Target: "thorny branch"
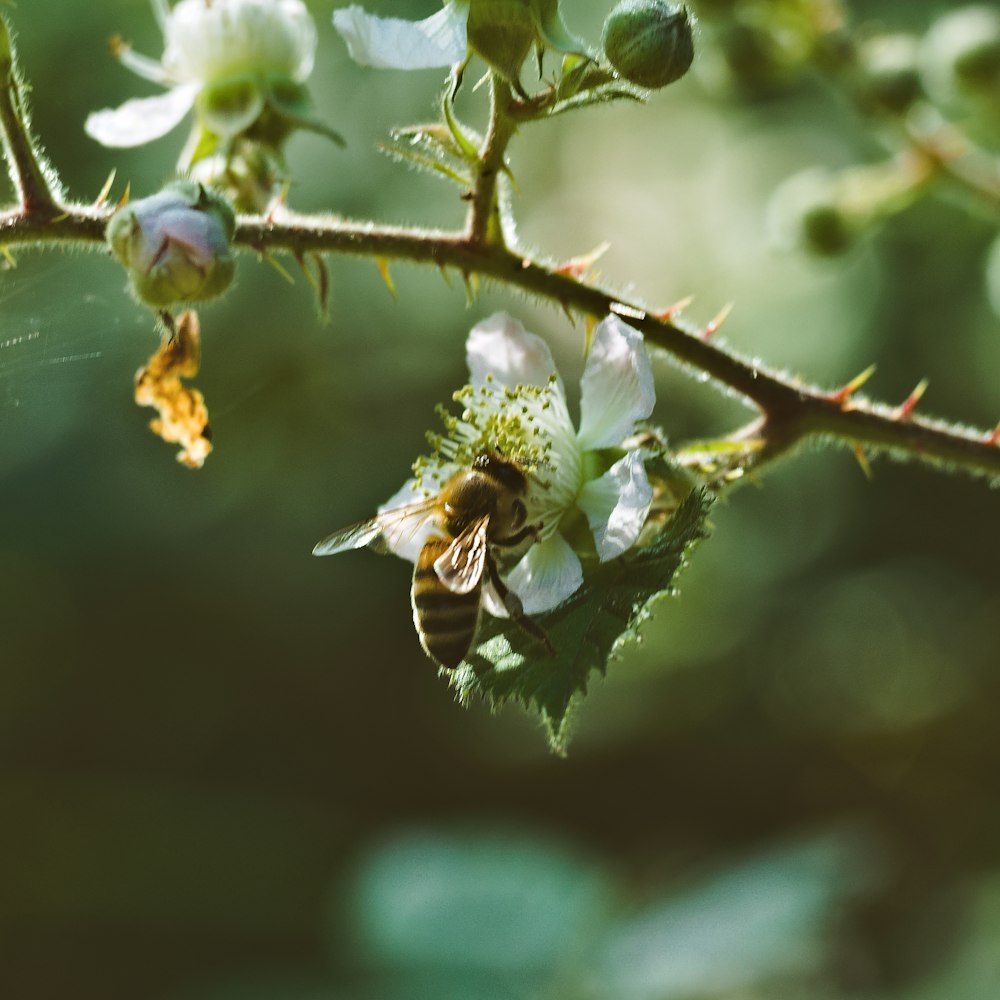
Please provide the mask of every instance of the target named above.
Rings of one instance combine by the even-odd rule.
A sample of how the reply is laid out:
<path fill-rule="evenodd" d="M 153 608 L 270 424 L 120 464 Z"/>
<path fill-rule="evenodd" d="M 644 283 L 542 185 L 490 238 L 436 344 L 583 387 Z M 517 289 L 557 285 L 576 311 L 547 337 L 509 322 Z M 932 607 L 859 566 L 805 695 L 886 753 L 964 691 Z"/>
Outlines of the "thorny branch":
<path fill-rule="evenodd" d="M 743 357 L 666 310 L 659 313 L 592 284 L 553 263 L 528 258 L 505 245 L 497 208 L 497 182 L 505 166 L 505 150 L 517 127 L 503 110 L 512 97 L 507 86 L 499 83 L 493 95 L 490 130 L 482 148 L 472 190 L 466 195 L 470 206 L 466 229 L 454 232 L 350 222 L 334 216 L 299 215 L 280 205 L 269 216 L 240 216 L 237 221 L 234 245 L 260 253 L 288 252 L 300 259 L 309 253 L 331 253 L 426 264 L 491 279 L 560 305 L 567 313 L 599 318 L 613 311 L 644 333 L 647 341 L 686 367 L 709 376 L 724 389 L 742 397 L 759 414 L 753 421 L 721 441 L 712 442 L 717 453 L 730 445 L 742 469 L 759 468 L 811 438 L 826 437 L 854 447 L 1000 481 L 1000 431 L 974 430 L 916 416 L 910 403 L 894 407 L 860 398 L 851 386 L 830 393 Z M 4 24 L 0 17 L 0 118 L 5 154 L 20 204 L 0 213 L 0 248 L 68 243 L 104 249 L 106 223 L 114 212 L 108 207 L 63 202 L 55 173 L 42 167 L 29 132 Z"/>

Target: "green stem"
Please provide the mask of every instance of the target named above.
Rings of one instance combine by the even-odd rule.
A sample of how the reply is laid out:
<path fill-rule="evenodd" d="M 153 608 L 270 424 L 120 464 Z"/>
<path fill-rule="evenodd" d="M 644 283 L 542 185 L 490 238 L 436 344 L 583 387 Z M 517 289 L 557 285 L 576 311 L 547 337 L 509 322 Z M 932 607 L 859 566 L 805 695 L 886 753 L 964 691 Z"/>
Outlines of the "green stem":
<path fill-rule="evenodd" d="M 494 72 L 490 78 L 490 118 L 487 134 L 479 153 L 476 175 L 471 196 L 466 226 L 466 233 L 469 244 L 502 246 L 504 242 L 498 195 L 499 174 L 505 168 L 504 157 L 508 146 L 516 130 L 516 123 L 508 110 L 513 100 L 512 88 Z"/>
<path fill-rule="evenodd" d="M 22 211 L 40 218 L 50 218 L 59 213 L 60 209 L 53 185 L 36 150 L 30 134 L 21 86 L 18 79 L 8 25 L 4 18 L 0 17 L 0 129 L 8 168 Z"/>

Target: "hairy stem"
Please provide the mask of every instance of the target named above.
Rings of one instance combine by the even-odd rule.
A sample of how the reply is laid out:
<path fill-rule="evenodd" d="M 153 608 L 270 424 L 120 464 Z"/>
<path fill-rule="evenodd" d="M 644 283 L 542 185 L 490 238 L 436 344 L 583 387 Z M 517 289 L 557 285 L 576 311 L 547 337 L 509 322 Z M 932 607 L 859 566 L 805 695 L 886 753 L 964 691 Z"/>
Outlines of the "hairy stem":
<path fill-rule="evenodd" d="M 484 244 L 503 245 L 503 236 L 497 187 L 500 173 L 505 167 L 504 158 L 506 150 L 516 130 L 516 122 L 507 111 L 514 98 L 510 86 L 497 75 L 492 73 L 490 80 L 490 119 L 487 134 L 479 153 L 477 171 L 471 196 L 466 228 L 468 243 L 475 245 Z"/>
<path fill-rule="evenodd" d="M 596 319 L 614 312 L 645 334 L 648 343 L 662 350 L 687 367 L 710 376 L 724 389 L 738 394 L 763 415 L 740 435 L 760 437 L 764 443 L 754 466 L 785 453 L 810 437 L 824 437 L 940 467 L 954 468 L 991 478 L 1000 477 L 1000 450 L 995 433 L 963 428 L 919 417 L 906 410 L 807 385 L 743 357 L 676 318 L 653 313 L 643 305 L 587 283 L 547 263 L 528 259 L 500 245 L 481 244 L 462 233 L 352 223 L 338 218 L 282 212 L 280 217 L 239 216 L 234 243 L 257 252 L 332 253 L 414 262 L 492 279 Z M 20 212 L 0 213 L 0 243 L 9 246 L 67 242 L 104 247 L 104 229 L 110 212 L 89 207 L 65 206 L 60 217 L 40 219 Z"/>
<path fill-rule="evenodd" d="M 45 171 L 30 134 L 22 87 L 17 75 L 8 25 L 0 16 L 0 123 L 6 162 L 22 211 L 40 218 L 50 218 L 60 211 L 53 183 Z"/>

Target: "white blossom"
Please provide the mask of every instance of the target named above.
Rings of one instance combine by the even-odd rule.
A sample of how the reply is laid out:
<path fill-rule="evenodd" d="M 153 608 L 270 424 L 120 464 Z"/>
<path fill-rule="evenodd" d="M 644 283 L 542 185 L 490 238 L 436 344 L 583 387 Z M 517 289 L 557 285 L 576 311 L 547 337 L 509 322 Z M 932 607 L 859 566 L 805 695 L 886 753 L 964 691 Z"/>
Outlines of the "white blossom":
<path fill-rule="evenodd" d="M 317 38 L 314 23 L 302 0 L 181 0 L 171 9 L 165 0 L 151 0 L 164 37 L 164 52 L 159 62 L 122 47 L 118 53 L 120 61 L 139 76 L 168 88 L 164 94 L 130 99 L 117 108 L 97 111 L 87 116 L 85 132 L 107 147 L 134 147 L 158 138 L 174 128 L 194 106 L 197 97 L 207 86 L 247 74 L 278 77 L 302 84 L 312 70 Z"/>
<path fill-rule="evenodd" d="M 641 335 L 612 314 L 596 326 L 581 383 L 580 418 L 578 429 L 570 416 L 565 391 L 546 343 L 506 314 L 498 313 L 475 326 L 466 341 L 470 383 L 454 396 L 465 408 L 460 416 L 445 417 L 446 433 L 432 437 L 435 455 L 417 461 L 414 477 L 379 510 L 387 512 L 434 493 L 456 472 L 469 466 L 476 456 L 491 449 L 519 463 L 528 476 L 528 523 L 540 526 L 536 538 L 506 575 L 507 586 L 519 597 L 527 614 L 549 611 L 570 597 L 583 583 L 583 564 L 566 535 L 576 538 L 574 522 L 588 525 L 597 556 L 602 562 L 619 556 L 636 542 L 652 501 L 652 492 L 639 451 L 622 449 L 622 443 L 652 411 L 655 395 L 651 369 Z M 389 550 L 413 562 L 434 526 L 428 523 L 423 532 L 406 532 L 384 538 Z M 499 617 L 506 613 L 488 585 L 484 590 L 485 608 Z M 608 468 L 608 450 L 622 453 Z"/>
<path fill-rule="evenodd" d="M 380 17 L 366 13 L 362 7 L 355 5 L 336 10 L 333 15 L 333 25 L 344 39 L 352 59 L 364 66 L 407 70 L 449 66 L 461 62 L 467 55 L 467 24 L 469 0 L 449 0 L 441 10 L 420 21 Z"/>

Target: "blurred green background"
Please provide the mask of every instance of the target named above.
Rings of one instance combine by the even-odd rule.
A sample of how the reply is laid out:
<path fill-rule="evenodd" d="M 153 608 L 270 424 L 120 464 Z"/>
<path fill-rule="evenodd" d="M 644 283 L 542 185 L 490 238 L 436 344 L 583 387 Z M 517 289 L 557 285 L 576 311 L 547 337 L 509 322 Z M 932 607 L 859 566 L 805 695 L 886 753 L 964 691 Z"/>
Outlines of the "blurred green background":
<path fill-rule="evenodd" d="M 978 1000 L 1000 994 L 999 495 L 982 485 L 880 461 L 869 483 L 848 452 L 805 452 L 724 501 L 673 602 L 662 604 L 641 648 L 629 652 L 579 708 L 568 760 L 551 757 L 538 724 L 517 710 L 461 709 L 420 651 L 410 625 L 407 566 L 366 553 L 315 561 L 309 549 L 330 530 L 365 516 L 398 487 L 434 422 L 433 407 L 464 381 L 462 338 L 472 323 L 503 307 L 549 338 L 569 381 L 580 366 L 581 337 L 558 312 L 490 288 L 471 306 L 432 269 L 394 268 L 395 302 L 371 262 L 332 258 L 331 322 L 319 323 L 308 287 L 245 255 L 235 292 L 202 311 L 205 361 L 197 382 L 209 403 L 217 449 L 197 474 L 180 467 L 132 402 L 132 377 L 157 344 L 148 313 L 128 299 L 120 270 L 99 254 L 23 252 L 0 280 L 0 977 L 5 997 L 122 1000 L 549 997 Z M 766 245 L 768 195 L 787 174 L 816 163 L 837 167 L 883 155 L 844 99 L 816 80 L 754 102 L 717 87 L 707 53 L 698 72 L 639 108 L 598 109 L 524 131 L 512 151 L 524 245 L 567 259 L 610 239 L 601 278 L 661 306 L 694 294 L 689 316 L 704 322 L 733 300 L 725 336 L 741 350 L 833 387 L 877 361 L 872 393 L 894 402 L 929 375 L 925 410 L 987 427 L 1000 416 L 1000 325 L 983 292 L 982 259 L 996 226 L 939 201 L 924 202 L 835 264 L 776 254 Z M 106 40 L 119 31 L 152 56 L 162 51 L 155 21 L 142 1 L 22 3 L 12 13 L 42 141 L 74 197 L 93 198 L 116 166 L 115 193 L 149 194 L 171 174 L 184 129 L 141 150 L 105 151 L 82 134 L 86 113 L 153 90 L 111 61 Z M 346 152 L 304 135 L 290 144 L 293 206 L 391 222 L 457 226 L 464 208 L 451 187 L 393 164 L 375 150 L 390 126 L 429 119 L 440 78 L 358 69 L 329 25 L 334 2 L 310 2 L 322 37 L 312 87 L 322 115 L 349 139 Z M 658 419 L 675 442 L 735 427 L 746 412 L 665 361 L 657 361 Z M 857 18 L 920 31 L 946 3 L 857 2 Z M 563 0 L 569 26 L 596 42 L 607 0 Z M 427 15 L 434 2 L 370 4 L 381 13 Z"/>

